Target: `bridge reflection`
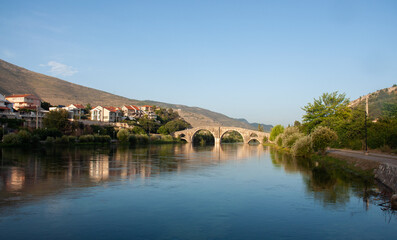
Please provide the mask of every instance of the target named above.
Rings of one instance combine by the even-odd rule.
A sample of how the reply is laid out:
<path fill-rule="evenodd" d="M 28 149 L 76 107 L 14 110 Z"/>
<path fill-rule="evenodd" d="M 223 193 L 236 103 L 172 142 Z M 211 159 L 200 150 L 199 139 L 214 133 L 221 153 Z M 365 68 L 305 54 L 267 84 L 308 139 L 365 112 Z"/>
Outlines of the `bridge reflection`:
<path fill-rule="evenodd" d="M 64 190 L 71 188 L 93 187 L 120 180 L 137 181 L 141 184 L 145 183 L 146 179 L 168 173 L 178 174 L 183 171 L 192 171 L 230 161 L 243 161 L 248 158 L 259 157 L 265 153 L 263 146 L 259 145 L 254 146 L 246 144 L 228 144 L 205 147 L 193 147 L 191 143 L 182 145 L 154 145 L 144 148 L 114 147 L 102 147 L 51 148 L 35 150 L 9 149 L 2 149 L 1 154 L 0 183 L 0 207 L 13 203 L 60 193 Z"/>

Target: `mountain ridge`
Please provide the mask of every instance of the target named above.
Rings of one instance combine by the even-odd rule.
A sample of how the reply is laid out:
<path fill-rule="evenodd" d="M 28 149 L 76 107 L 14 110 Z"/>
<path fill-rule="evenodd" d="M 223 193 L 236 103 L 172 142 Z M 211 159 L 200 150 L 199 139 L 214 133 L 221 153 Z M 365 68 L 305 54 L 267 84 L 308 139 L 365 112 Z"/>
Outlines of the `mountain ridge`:
<path fill-rule="evenodd" d="M 172 108 L 178 111 L 183 118 L 194 126 L 206 125 L 215 126 L 232 126 L 252 129 L 256 128 L 247 123 L 231 118 L 223 114 L 206 109 L 198 107 L 167 103 L 149 100 L 140 100 L 132 99 L 114 94 L 104 91 L 69 82 L 61 79 L 32 71 L 5 61 L 0 59 L 0 93 L 7 95 L 16 94 L 35 94 L 43 100 L 54 105 L 66 105 L 74 103 L 97 105 L 120 106 L 125 104 L 140 105 L 154 105 L 167 108 Z"/>

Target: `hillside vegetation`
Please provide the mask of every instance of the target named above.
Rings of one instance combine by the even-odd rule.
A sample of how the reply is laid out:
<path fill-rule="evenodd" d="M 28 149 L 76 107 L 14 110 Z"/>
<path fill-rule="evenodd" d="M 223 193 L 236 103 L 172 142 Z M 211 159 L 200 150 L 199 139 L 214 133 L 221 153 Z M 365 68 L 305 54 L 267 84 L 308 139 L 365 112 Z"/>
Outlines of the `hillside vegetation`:
<path fill-rule="evenodd" d="M 364 109 L 364 108 L 367 96 L 368 98 L 369 114 L 369 118 L 372 119 L 377 119 L 380 117 L 385 115 L 387 110 L 388 105 L 393 104 L 391 105 L 397 104 L 397 86 L 392 86 L 394 87 L 385 88 L 374 92 L 359 98 L 351 102 L 349 105 L 350 106 L 355 108 Z"/>
<path fill-rule="evenodd" d="M 66 105 L 74 103 L 85 104 L 89 103 L 93 106 L 97 105 L 116 106 L 121 106 L 125 104 L 140 105 L 154 105 L 166 108 L 172 108 L 178 111 L 181 117 L 183 118 L 193 126 L 209 125 L 216 126 L 232 126 L 253 129 L 257 129 L 249 124 L 206 109 L 199 108 L 153 101 L 147 100 L 141 101 L 120 96 L 103 91 L 71 83 L 63 80 L 38 73 L 19 67 L 2 60 L 0 60 L 0 93 L 5 95 L 16 94 L 23 94 L 28 93 L 37 95 L 41 99 L 54 105 Z"/>

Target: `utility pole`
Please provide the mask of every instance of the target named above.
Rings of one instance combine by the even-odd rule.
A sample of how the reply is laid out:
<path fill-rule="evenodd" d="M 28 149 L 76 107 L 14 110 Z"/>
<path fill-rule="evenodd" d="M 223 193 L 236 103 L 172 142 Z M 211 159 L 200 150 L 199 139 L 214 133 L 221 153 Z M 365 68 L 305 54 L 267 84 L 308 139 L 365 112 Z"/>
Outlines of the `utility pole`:
<path fill-rule="evenodd" d="M 40 106 L 36 105 L 36 129 L 38 129 L 38 117 L 39 107 Z"/>
<path fill-rule="evenodd" d="M 368 151 L 367 138 L 367 118 L 369 114 L 368 107 L 368 100 L 369 96 L 367 95 L 366 99 L 366 103 L 365 118 L 365 155 L 368 155 Z"/>

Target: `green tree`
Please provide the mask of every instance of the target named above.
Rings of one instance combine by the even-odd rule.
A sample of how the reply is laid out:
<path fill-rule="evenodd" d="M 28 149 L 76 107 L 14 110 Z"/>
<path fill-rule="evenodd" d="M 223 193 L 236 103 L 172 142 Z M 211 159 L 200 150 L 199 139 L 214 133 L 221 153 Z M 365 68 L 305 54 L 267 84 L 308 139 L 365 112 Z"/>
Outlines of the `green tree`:
<path fill-rule="evenodd" d="M 281 125 L 277 125 L 275 126 L 271 129 L 270 138 L 271 141 L 274 141 L 278 135 L 284 132 L 284 127 Z"/>
<path fill-rule="evenodd" d="M 51 107 L 51 104 L 48 102 L 43 101 L 42 103 L 41 101 L 41 108 L 43 108 L 45 110 L 49 110 L 49 107 Z"/>
<path fill-rule="evenodd" d="M 57 129 L 64 133 L 69 127 L 70 123 L 68 119 L 69 114 L 68 113 L 67 111 L 62 109 L 63 110 L 52 111 L 48 112 L 44 117 L 43 120 L 43 124 L 45 128 L 52 129 Z"/>
<path fill-rule="evenodd" d="M 124 129 L 120 129 L 117 134 L 117 137 L 119 141 L 123 143 L 128 141 L 129 139 L 129 134 L 128 130 Z"/>
<path fill-rule="evenodd" d="M 92 107 L 90 103 L 88 103 L 84 109 L 84 110 L 88 115 L 92 109 Z"/>
<path fill-rule="evenodd" d="M 320 151 L 324 153 L 326 148 L 330 146 L 333 142 L 337 140 L 337 135 L 334 131 L 327 127 L 321 126 L 319 126 L 314 129 L 310 135 L 312 139 L 312 144 L 314 152 L 315 151 Z"/>
<path fill-rule="evenodd" d="M 263 132 L 264 132 L 264 127 L 260 124 L 258 124 L 258 131 Z"/>
<path fill-rule="evenodd" d="M 309 103 L 302 108 L 306 113 L 303 117 L 303 122 L 304 128 L 308 134 L 316 127 L 320 125 L 322 126 L 326 126 L 334 130 L 347 119 L 351 116 L 351 109 L 348 107 L 349 101 L 344 94 L 339 94 L 337 91 L 332 93 L 325 93 L 317 99 L 314 99 L 314 103 Z"/>
<path fill-rule="evenodd" d="M 382 116 L 388 118 L 397 118 L 397 103 L 384 103 L 383 105 L 382 112 Z"/>

